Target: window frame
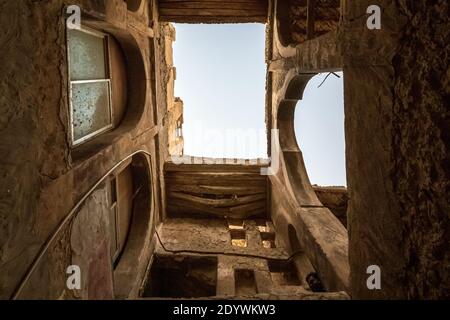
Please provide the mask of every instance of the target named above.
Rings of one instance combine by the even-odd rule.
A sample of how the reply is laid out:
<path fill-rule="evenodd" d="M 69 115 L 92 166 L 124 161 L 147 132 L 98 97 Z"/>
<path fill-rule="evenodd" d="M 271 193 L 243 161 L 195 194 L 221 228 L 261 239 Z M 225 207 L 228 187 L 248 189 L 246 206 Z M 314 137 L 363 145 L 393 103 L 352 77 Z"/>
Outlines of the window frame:
<path fill-rule="evenodd" d="M 70 68 L 71 64 L 70 59 L 70 49 L 68 44 L 69 38 L 68 33 L 68 29 L 66 29 L 66 48 L 67 64 L 68 86 L 69 110 L 70 139 L 71 147 L 73 148 L 77 147 L 104 133 L 114 129 L 114 112 L 112 94 L 111 60 L 110 57 L 110 35 L 106 33 L 93 29 L 84 25 L 76 31 L 82 32 L 103 39 L 105 71 L 105 79 L 78 80 L 72 81 L 71 78 Z M 74 120 L 73 91 L 73 84 L 104 83 L 105 81 L 108 85 L 109 118 L 109 123 L 108 125 L 77 140 L 75 138 L 75 132 L 73 120 Z"/>

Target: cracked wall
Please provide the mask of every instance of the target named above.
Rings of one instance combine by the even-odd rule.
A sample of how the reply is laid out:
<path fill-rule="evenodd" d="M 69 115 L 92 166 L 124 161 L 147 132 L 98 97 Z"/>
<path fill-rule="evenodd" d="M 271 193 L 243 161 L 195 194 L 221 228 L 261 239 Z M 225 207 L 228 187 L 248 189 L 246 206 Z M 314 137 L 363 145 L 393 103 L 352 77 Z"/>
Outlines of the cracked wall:
<path fill-rule="evenodd" d="M 0 72 L 4 75 L 0 82 L 0 176 L 0 298 L 11 298 L 22 278 L 46 241 L 74 206 L 105 173 L 121 160 L 138 150 L 143 150 L 151 154 L 149 160 L 154 170 L 152 179 L 157 183 L 160 164 L 159 152 L 165 148 L 158 133 L 165 130 L 159 105 L 166 93 L 155 84 L 155 62 L 161 59 L 157 50 L 151 50 L 159 33 L 159 25 L 155 21 L 152 29 L 148 28 L 151 5 L 143 5 L 135 12 L 127 11 L 127 4 L 122 0 L 94 1 L 84 0 L 74 1 L 57 0 L 53 1 L 0 1 L 0 25 L 7 31 L 0 35 L 2 61 L 9 61 L 0 65 Z M 65 11 L 66 5 L 78 4 L 83 9 L 82 21 L 91 27 L 103 30 L 116 38 L 125 56 L 128 82 L 127 107 L 125 118 L 117 129 L 75 149 L 70 148 L 69 138 L 67 62 L 66 58 Z M 83 239 L 88 242 L 91 238 L 82 233 L 70 240 L 71 224 L 67 224 L 42 259 L 46 262 L 37 266 L 33 279 L 42 275 L 41 281 L 31 281 L 24 289 L 19 298 L 33 297 L 50 299 L 77 298 L 64 292 L 67 268 L 76 254 L 70 248 L 70 244 Z M 90 259 L 85 251 L 86 265 L 97 260 L 100 273 L 110 269 L 107 264 L 99 263 L 103 259 L 108 259 L 108 235 L 105 219 L 100 219 L 91 225 L 93 233 L 100 230 L 101 237 L 93 242 L 103 246 Z M 89 280 L 92 291 L 82 297 L 103 298 L 112 296 L 112 291 L 102 284 L 101 276 L 93 274 Z M 161 200 L 155 203 L 155 220 L 160 216 Z M 155 188 L 155 197 L 162 197 L 159 189 Z M 145 264 L 145 257 L 141 256 L 141 264 Z"/>
<path fill-rule="evenodd" d="M 308 74 L 344 68 L 348 183 L 349 187 L 348 234 L 327 208 L 304 208 L 311 204 L 320 207 L 321 202 L 307 185 L 307 177 L 301 166 L 301 152 L 297 149 L 297 156 L 283 159 L 281 175 L 271 177 L 272 213 L 280 236 L 287 244 L 288 226 L 292 224 L 298 228 L 302 244 L 329 287 L 348 288 L 354 298 L 445 298 L 450 296 L 449 243 L 450 238 L 449 205 L 449 155 L 448 62 L 448 1 L 363 0 L 353 1 L 343 0 L 339 29 L 298 45 L 286 47 L 280 41 L 273 10 L 269 13 L 268 42 L 268 128 L 282 128 L 289 121 L 289 101 L 299 98 L 291 86 L 302 86 Z M 150 153 L 155 189 L 155 220 L 162 218 L 165 211 L 165 190 L 162 167 L 168 156 L 171 129 L 169 92 L 174 73 L 169 57 L 170 29 L 167 24 L 158 24 L 154 3 L 127 1 L 134 6 L 131 12 L 122 0 L 0 1 L 0 25 L 5 32 L 0 34 L 0 46 L 3 62 L 0 66 L 0 137 L 0 299 L 10 297 L 41 247 L 69 211 L 108 169 L 131 153 L 141 149 Z M 117 130 L 75 151 L 71 150 L 68 136 L 67 89 L 64 7 L 73 3 L 80 4 L 94 26 L 99 26 L 116 36 L 125 53 L 128 70 L 137 71 L 128 73 L 128 104 L 139 107 L 130 109 L 123 124 Z M 45 255 L 46 264 L 37 267 L 36 276 L 41 280 L 30 284 L 23 297 L 56 298 L 78 298 L 64 291 L 65 269 L 76 253 L 80 238 L 100 244 L 93 256 L 104 260 L 106 236 L 99 239 L 71 232 L 73 223 L 56 237 L 55 245 Z M 367 30 L 365 9 L 371 4 L 379 4 L 383 10 L 382 31 Z M 367 266 L 378 264 L 382 269 L 383 290 L 370 292 L 366 286 Z M 82 297 L 110 297 L 109 281 L 94 273 L 91 280 L 93 292 L 81 293 Z M 106 222 L 99 218 L 92 230 L 104 230 Z M 89 265 L 89 258 L 80 264 Z M 305 182 L 307 189 L 298 187 Z"/>
<path fill-rule="evenodd" d="M 449 111 L 445 101 L 448 96 L 448 67 L 445 60 L 449 53 L 449 46 L 444 40 L 448 35 L 448 5 L 446 1 L 435 1 L 431 4 L 426 1 L 375 1 L 382 9 L 382 29 L 371 31 L 366 28 L 366 9 L 373 1 L 345 2 L 343 43 L 344 55 L 347 161 L 350 201 L 349 205 L 350 259 L 352 273 L 352 294 L 354 298 L 396 298 L 435 299 L 449 297 L 450 272 L 448 268 L 450 225 L 448 214 L 449 162 L 448 143 Z M 365 284 L 367 277 L 366 268 L 372 264 L 380 265 L 382 272 L 382 290 L 369 291 Z"/>

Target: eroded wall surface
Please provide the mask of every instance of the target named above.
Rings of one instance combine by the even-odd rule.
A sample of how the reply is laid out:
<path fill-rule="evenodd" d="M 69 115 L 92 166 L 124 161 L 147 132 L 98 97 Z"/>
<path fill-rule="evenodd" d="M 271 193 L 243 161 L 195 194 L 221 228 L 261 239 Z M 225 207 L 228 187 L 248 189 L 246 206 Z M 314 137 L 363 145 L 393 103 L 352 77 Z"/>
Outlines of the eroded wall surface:
<path fill-rule="evenodd" d="M 283 24 L 279 21 L 273 25 L 274 41 L 269 59 L 267 123 L 269 128 L 280 129 L 282 153 L 284 148 L 291 154 L 300 151 L 289 133 L 290 109 L 295 107 L 295 99 L 301 100 L 301 93 L 307 80 L 301 80 L 311 73 L 343 70 L 345 81 L 345 123 L 347 152 L 349 259 L 349 291 L 353 298 L 443 298 L 449 296 L 449 239 L 450 229 L 448 193 L 449 176 L 448 131 L 449 122 L 448 95 L 448 62 L 449 47 L 444 39 L 448 39 L 448 2 L 436 0 L 432 5 L 425 1 L 378 0 L 374 1 L 341 1 L 341 22 L 336 30 L 299 44 L 283 45 Z M 291 199 L 297 199 L 300 206 L 308 203 L 308 180 L 300 155 L 296 166 L 282 159 L 280 166 L 283 173 L 271 178 L 272 190 L 272 213 L 293 220 L 300 212 L 282 205 L 283 193 L 279 191 L 284 187 L 295 186 Z M 367 7 L 377 4 L 381 9 L 381 30 L 370 30 L 367 26 Z M 369 290 L 367 267 L 377 265 L 381 270 L 382 290 Z M 275 6 L 274 19 L 278 19 Z M 290 183 L 286 177 L 294 177 Z"/>
<path fill-rule="evenodd" d="M 394 188 L 398 196 L 401 210 L 404 233 L 410 233 L 402 244 L 406 260 L 408 284 L 407 291 L 408 296 L 413 298 L 420 297 L 439 298 L 450 297 L 450 204 L 449 200 L 450 188 L 450 110 L 448 102 L 450 88 L 448 63 L 450 51 L 448 40 L 450 36 L 448 24 L 449 5 L 447 1 L 438 1 L 432 6 L 426 1 L 416 1 L 412 3 L 401 3 L 399 10 L 411 23 L 406 29 L 398 52 L 393 61 L 395 72 L 394 126 L 396 130 L 394 138 L 395 154 L 395 183 Z"/>
<path fill-rule="evenodd" d="M 44 244 L 63 219 L 86 193 L 107 171 L 124 158 L 139 150 L 143 150 L 151 155 L 146 157 L 153 170 L 155 205 L 155 220 L 160 216 L 162 195 L 159 188 L 160 149 L 165 148 L 166 143 L 159 143 L 165 129 L 162 121 L 165 111 L 156 106 L 164 106 L 165 92 L 159 87 L 155 65 L 160 59 L 158 38 L 159 26 L 153 15 L 150 3 L 143 1 L 132 11 L 127 9 L 127 3 L 122 0 L 95 1 L 85 0 L 71 1 L 56 0 L 52 1 L 0 1 L 0 25 L 4 31 L 0 36 L 2 62 L 0 66 L 0 155 L 0 298 L 11 298 L 21 280 Z M 125 54 L 128 86 L 127 113 L 118 128 L 76 149 L 71 148 L 69 138 L 67 59 L 66 54 L 66 6 L 75 4 L 83 8 L 82 20 L 114 36 Z M 108 232 L 108 223 L 99 205 L 86 219 L 82 213 L 62 230 L 43 258 L 44 263 L 39 265 L 18 298 L 107 298 L 115 296 L 110 281 L 98 273 L 111 272 Z M 89 269 L 86 288 L 76 297 L 64 292 L 66 280 L 66 268 L 76 260 Z M 86 250 L 94 242 L 96 246 Z M 90 228 L 82 229 L 88 223 Z"/>
<path fill-rule="evenodd" d="M 291 11 L 284 1 L 272 2 L 269 26 L 270 41 L 268 43 L 267 112 L 266 120 L 269 131 L 270 140 L 274 139 L 270 148 L 272 165 L 275 171 L 270 175 L 271 199 L 271 215 L 279 237 L 286 247 L 293 252 L 301 248 L 312 263 L 327 291 L 349 291 L 348 237 L 346 229 L 334 214 L 320 202 L 309 180 L 303 159 L 303 155 L 296 140 L 294 125 L 295 108 L 302 103 L 303 92 L 309 80 L 318 72 L 327 70 L 334 71 L 342 67 L 342 59 L 338 46 L 337 30 L 297 45 L 287 45 L 283 39 L 286 35 L 282 29 L 286 20 L 285 10 Z M 295 19 L 305 19 L 301 15 Z M 299 21 L 299 25 L 305 22 Z"/>
<path fill-rule="evenodd" d="M 299 239 L 329 288 L 349 291 L 354 298 L 442 298 L 450 296 L 449 256 L 450 224 L 449 185 L 450 181 L 448 83 L 448 3 L 444 0 L 429 1 L 373 0 L 343 0 L 339 27 L 326 34 L 298 45 L 285 46 L 279 41 L 274 4 L 270 3 L 268 35 L 268 105 L 267 120 L 269 129 L 289 129 L 290 118 L 309 76 L 317 72 L 343 70 L 345 75 L 345 100 L 348 186 L 349 191 L 348 232 L 315 195 L 303 166 L 301 152 L 288 134 L 282 137 L 283 147 L 279 173 L 271 178 L 272 216 L 283 240 L 289 248 L 288 225 L 298 228 Z M 114 0 L 34 1 L 0 1 L 0 44 L 2 60 L 0 67 L 0 288 L 0 298 L 10 298 L 43 245 L 62 220 L 95 182 L 120 160 L 138 150 L 148 151 L 153 171 L 155 219 L 161 218 L 165 211 L 165 191 L 162 167 L 168 156 L 169 132 L 167 128 L 168 99 L 173 73 L 168 46 L 173 41 L 169 25 L 158 23 L 155 2 Z M 78 4 L 92 23 L 115 36 L 126 56 L 129 108 L 121 127 L 74 151 L 69 143 L 68 91 L 64 6 Z M 20 298 L 105 298 L 114 296 L 111 279 L 95 272 L 110 270 L 107 224 L 100 209 L 89 210 L 89 205 L 103 207 L 104 195 L 100 189 L 83 207 L 78 218 L 63 229 L 49 249 Z M 76 297 L 65 290 L 66 267 L 74 261 L 89 269 L 86 287 Z M 382 7 L 382 30 L 369 30 L 366 25 L 368 6 L 374 3 Z M 366 283 L 369 265 L 379 265 L 382 273 L 382 290 L 368 290 Z M 90 229 L 82 229 L 87 220 L 91 222 Z"/>
<path fill-rule="evenodd" d="M 433 5 L 426 1 L 345 1 L 344 21 L 345 27 L 345 99 L 347 154 L 350 199 L 349 212 L 350 246 L 350 259 L 352 274 L 352 293 L 354 298 L 443 298 L 449 296 L 450 274 L 448 267 L 450 251 L 449 244 L 450 229 L 448 192 L 449 188 L 449 161 L 448 146 L 449 110 L 445 101 L 448 96 L 448 69 L 446 61 L 450 49 L 444 39 L 448 37 L 448 2 L 436 0 Z M 371 4 L 378 4 L 382 9 L 382 29 L 373 31 L 365 27 L 367 17 L 361 16 Z M 369 291 L 365 283 L 367 278 L 366 267 L 373 264 L 381 266 L 382 275 L 382 289 Z"/>

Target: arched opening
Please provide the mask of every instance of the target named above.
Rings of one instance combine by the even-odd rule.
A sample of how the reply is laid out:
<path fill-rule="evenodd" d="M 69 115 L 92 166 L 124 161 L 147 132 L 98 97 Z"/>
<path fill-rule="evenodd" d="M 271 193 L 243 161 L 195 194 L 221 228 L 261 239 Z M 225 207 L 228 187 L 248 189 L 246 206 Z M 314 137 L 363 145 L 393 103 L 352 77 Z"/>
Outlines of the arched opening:
<path fill-rule="evenodd" d="M 313 77 L 307 84 L 303 93 L 302 99 L 298 104 L 295 111 L 295 134 L 297 142 L 302 151 L 305 164 L 309 179 L 313 185 L 326 186 L 346 186 L 345 140 L 344 123 L 344 104 L 343 81 L 343 72 L 334 74 L 319 74 Z"/>
<path fill-rule="evenodd" d="M 323 203 L 318 196 L 309 179 L 303 158 L 304 152 L 298 144 L 295 133 L 295 117 L 296 109 L 300 108 L 305 99 L 305 89 L 310 81 L 316 74 L 309 73 L 297 74 L 293 69 L 286 77 L 278 104 L 275 128 L 279 129 L 279 155 L 281 169 L 272 183 L 278 184 L 277 179 L 282 179 L 283 194 L 274 194 L 273 198 L 280 204 L 288 200 L 295 202 L 295 207 L 284 210 L 276 207 L 274 213 L 277 226 L 285 236 L 284 242 L 289 246 L 297 247 L 299 242 L 304 255 L 300 253 L 296 259 L 297 269 L 301 274 L 300 279 L 306 279 L 313 291 L 320 291 L 324 288 L 329 291 L 344 290 L 348 287 L 348 237 L 346 231 L 329 209 L 328 204 Z M 279 223 L 284 215 L 294 228 L 284 227 Z M 332 244 L 328 243 L 330 238 L 334 239 Z M 272 157 L 277 154 L 272 151 Z"/>
<path fill-rule="evenodd" d="M 285 163 L 285 177 L 287 180 L 288 189 L 292 195 L 300 205 L 313 206 L 319 206 L 320 204 L 313 190 L 307 175 L 305 167 L 302 153 L 299 147 L 295 136 L 294 117 L 297 103 L 302 97 L 304 88 L 308 82 L 315 74 L 300 74 L 292 77 L 289 82 L 285 92 L 284 99 L 280 101 L 277 113 L 277 126 L 279 130 L 279 139 L 282 159 Z"/>
<path fill-rule="evenodd" d="M 140 277 L 145 270 L 150 253 L 149 247 L 151 242 L 154 229 L 153 214 L 153 194 L 149 162 L 146 156 L 138 154 L 126 161 L 119 167 L 88 197 L 76 216 L 71 227 L 70 240 L 72 252 L 72 264 L 79 266 L 83 270 L 84 274 L 80 296 L 87 299 L 125 298 L 139 285 Z"/>
<path fill-rule="evenodd" d="M 122 247 L 119 246 L 119 256 L 113 257 L 114 275 L 114 292 L 116 298 L 126 298 L 136 286 L 147 266 L 143 261 L 148 261 L 150 253 L 149 247 L 154 233 L 154 202 L 151 175 L 149 163 L 146 156 L 138 154 L 132 158 L 131 163 L 115 177 L 118 188 L 124 186 L 124 190 L 117 189 L 118 208 L 116 221 L 120 223 L 117 235 Z M 125 209 L 121 209 L 120 203 L 122 198 L 125 203 Z M 119 233 L 121 228 L 126 232 Z M 120 179 L 124 179 L 125 182 L 120 183 Z M 127 204 L 131 201 L 131 205 Z"/>

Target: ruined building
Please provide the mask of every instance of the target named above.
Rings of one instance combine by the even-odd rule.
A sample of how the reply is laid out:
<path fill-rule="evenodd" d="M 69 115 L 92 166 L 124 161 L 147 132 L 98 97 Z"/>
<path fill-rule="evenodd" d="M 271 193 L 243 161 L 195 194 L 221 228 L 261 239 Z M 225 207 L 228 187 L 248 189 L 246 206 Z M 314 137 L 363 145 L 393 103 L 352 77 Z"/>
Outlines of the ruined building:
<path fill-rule="evenodd" d="M 449 43 L 448 0 L 216 0 L 212 1 L 136 0 L 0 0 L 0 299 L 121 299 L 241 297 L 260 299 L 436 299 L 450 298 L 450 174 Z M 270 159 L 251 160 L 229 159 L 221 164 L 207 159 L 193 159 L 180 165 L 172 156 L 183 156 L 183 97 L 174 97 L 175 68 L 171 49 L 177 33 L 171 23 L 260 23 L 266 25 L 266 103 L 265 107 Z M 312 187 L 293 131 L 294 111 L 309 80 L 318 73 L 339 71 L 345 74 L 345 119 L 348 190 Z M 381 8 L 381 28 L 368 28 L 368 9 L 372 4 Z M 68 275 L 81 273 L 80 287 L 68 287 Z M 380 273 L 380 288 L 368 286 L 372 272 Z M 81 14 L 81 29 L 68 26 L 76 24 L 77 7 Z"/>

